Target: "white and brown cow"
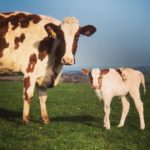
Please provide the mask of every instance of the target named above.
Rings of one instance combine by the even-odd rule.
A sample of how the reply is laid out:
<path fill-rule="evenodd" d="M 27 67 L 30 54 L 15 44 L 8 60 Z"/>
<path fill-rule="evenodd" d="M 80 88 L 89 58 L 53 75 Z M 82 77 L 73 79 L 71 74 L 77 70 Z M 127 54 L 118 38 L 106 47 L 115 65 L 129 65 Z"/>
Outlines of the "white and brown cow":
<path fill-rule="evenodd" d="M 47 87 L 51 87 L 55 86 L 58 82 L 61 74 L 63 65 L 71 65 L 75 63 L 75 55 L 78 41 L 80 34 L 87 36 L 92 35 L 96 30 L 95 26 L 89 25 L 82 27 L 79 26 L 79 21 L 73 17 L 69 17 L 65 18 L 62 22 L 53 18 L 41 15 L 32 14 L 23 12 L 12 12 L 8 13 L 1 13 L 0 16 L 0 73 L 15 72 L 22 72 L 24 76 L 24 80 L 23 97 L 24 101 L 23 108 L 23 122 L 28 124 L 29 120 L 29 106 L 30 100 L 33 95 L 34 89 L 36 85 L 38 91 L 41 108 L 41 116 L 44 123 L 48 123 L 49 120 L 46 108 L 47 92 Z"/>
<path fill-rule="evenodd" d="M 137 110 L 139 114 L 140 122 L 140 128 L 143 129 L 145 128 L 144 116 L 143 112 L 144 110 L 142 100 L 141 102 L 139 87 L 140 89 L 140 84 L 142 84 L 144 88 L 144 94 L 146 90 L 145 87 L 145 80 L 143 75 L 140 71 L 129 68 L 108 69 L 106 69 L 100 70 L 99 68 L 95 68 L 91 70 L 87 69 L 83 69 L 82 72 L 85 75 L 89 75 L 91 80 L 92 87 L 95 91 L 98 98 L 103 100 L 104 104 L 104 114 L 105 112 L 104 121 L 104 126 L 106 129 L 110 129 L 110 122 L 109 118 L 110 112 L 110 105 L 113 97 L 115 96 L 119 96 L 121 97 L 122 107 L 123 107 L 121 119 L 119 124 L 118 127 L 120 127 L 124 126 L 124 124 L 127 114 L 128 114 L 130 105 L 128 100 L 127 99 L 126 95 L 129 93 L 133 100 L 135 104 Z"/>

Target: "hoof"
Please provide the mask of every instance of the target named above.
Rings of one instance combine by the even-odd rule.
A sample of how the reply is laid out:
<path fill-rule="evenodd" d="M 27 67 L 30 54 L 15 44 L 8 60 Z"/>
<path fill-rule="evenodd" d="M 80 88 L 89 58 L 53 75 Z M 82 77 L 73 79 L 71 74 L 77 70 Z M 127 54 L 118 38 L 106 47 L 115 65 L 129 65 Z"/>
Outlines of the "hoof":
<path fill-rule="evenodd" d="M 110 130 L 110 126 L 108 126 L 104 127 L 108 130 Z"/>
<path fill-rule="evenodd" d="M 44 124 L 48 124 L 49 122 L 49 120 L 48 116 L 44 116 L 42 117 L 42 121 Z"/>
<path fill-rule="evenodd" d="M 30 123 L 29 118 L 28 116 L 22 118 L 24 119 L 22 120 L 23 124 L 27 125 L 28 124 Z"/>
<path fill-rule="evenodd" d="M 145 126 L 140 127 L 141 130 L 144 130 L 145 128 Z"/>
<path fill-rule="evenodd" d="M 116 127 L 120 128 L 124 126 L 123 125 L 120 124 Z"/>

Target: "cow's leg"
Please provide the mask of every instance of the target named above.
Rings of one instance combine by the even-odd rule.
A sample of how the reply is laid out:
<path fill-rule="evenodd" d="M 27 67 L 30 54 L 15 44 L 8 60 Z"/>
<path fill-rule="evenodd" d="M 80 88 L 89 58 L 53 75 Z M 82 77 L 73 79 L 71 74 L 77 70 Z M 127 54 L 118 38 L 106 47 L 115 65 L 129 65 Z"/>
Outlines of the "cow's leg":
<path fill-rule="evenodd" d="M 124 123 L 127 115 L 129 111 L 130 105 L 130 104 L 125 96 L 123 96 L 121 97 L 122 105 L 122 114 L 120 122 L 118 126 L 119 127 L 125 126 L 124 125 Z"/>
<path fill-rule="evenodd" d="M 46 107 L 47 95 L 47 88 L 45 87 L 39 87 L 37 84 L 37 89 L 40 103 L 41 111 L 41 118 L 44 124 L 48 124 L 49 120 L 49 119 Z"/>
<path fill-rule="evenodd" d="M 104 126 L 106 129 L 110 129 L 110 118 L 109 120 L 110 112 L 110 105 L 111 99 L 109 98 L 104 98 Z"/>
<path fill-rule="evenodd" d="M 29 117 L 30 103 L 32 97 L 34 92 L 35 82 L 36 81 L 34 77 L 33 79 L 31 76 L 28 76 L 24 77 L 24 82 L 23 97 L 23 101 L 24 99 L 23 106 L 23 122 L 24 124 L 28 124 L 29 122 Z"/>
<path fill-rule="evenodd" d="M 140 122 L 140 129 L 143 129 L 141 130 L 145 129 L 144 113 L 144 110 L 142 101 L 141 101 L 139 89 L 135 90 L 137 89 L 134 90 L 134 88 L 131 92 L 130 90 L 130 94 L 133 99 L 137 110 L 139 114 Z"/>

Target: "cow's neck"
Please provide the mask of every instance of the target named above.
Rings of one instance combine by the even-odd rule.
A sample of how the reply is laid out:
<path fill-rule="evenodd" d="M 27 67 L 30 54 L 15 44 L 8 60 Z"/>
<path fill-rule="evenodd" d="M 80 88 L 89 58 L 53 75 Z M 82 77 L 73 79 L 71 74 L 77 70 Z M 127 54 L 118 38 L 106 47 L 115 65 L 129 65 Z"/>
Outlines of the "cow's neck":
<path fill-rule="evenodd" d="M 56 39 L 52 45 L 53 45 L 50 50 L 49 53 L 50 51 L 48 58 L 48 66 L 46 76 L 46 80 L 49 82 L 50 81 L 49 87 L 52 87 L 58 84 L 59 81 L 61 76 L 63 65 L 61 64 L 61 60 L 60 56 L 57 56 L 57 52 L 55 51 L 59 51 L 60 52 L 59 40 L 58 42 L 57 39 Z"/>

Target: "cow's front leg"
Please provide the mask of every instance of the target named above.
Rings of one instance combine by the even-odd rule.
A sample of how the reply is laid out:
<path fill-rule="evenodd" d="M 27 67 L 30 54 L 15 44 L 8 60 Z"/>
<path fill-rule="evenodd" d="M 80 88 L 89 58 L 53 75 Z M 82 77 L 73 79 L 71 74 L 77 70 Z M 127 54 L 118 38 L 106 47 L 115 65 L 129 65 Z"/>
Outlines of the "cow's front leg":
<path fill-rule="evenodd" d="M 24 81 L 23 96 L 23 102 L 24 100 L 23 105 L 23 122 L 24 124 L 28 124 L 29 122 L 29 117 L 30 103 L 32 97 L 34 92 L 35 82 L 36 82 L 35 78 L 34 78 L 30 76 L 26 76 L 25 78 L 24 76 Z"/>
<path fill-rule="evenodd" d="M 47 88 L 46 87 L 42 87 L 41 85 L 41 87 L 37 85 L 38 94 L 40 103 L 41 111 L 41 118 L 44 124 L 48 124 L 49 123 L 49 119 L 46 106 L 47 96 Z"/>
<path fill-rule="evenodd" d="M 104 98 L 104 126 L 106 129 L 110 129 L 110 118 L 109 120 L 110 112 L 110 107 L 111 99 L 109 98 Z"/>

